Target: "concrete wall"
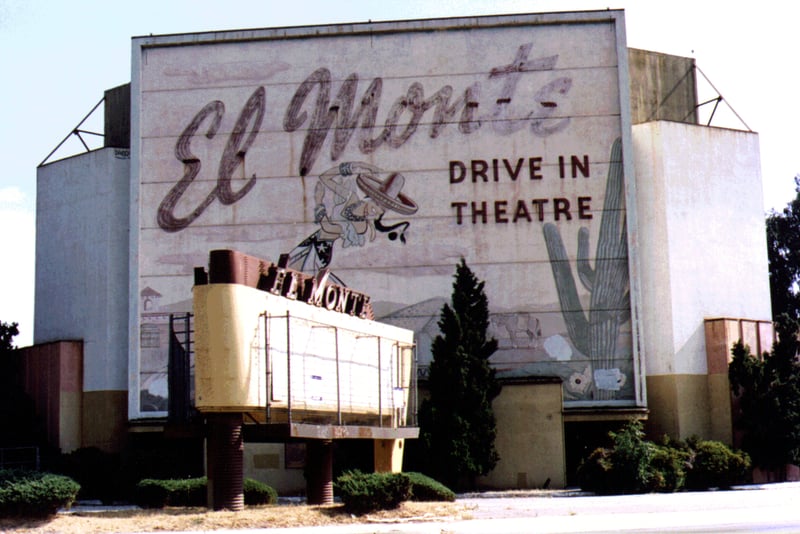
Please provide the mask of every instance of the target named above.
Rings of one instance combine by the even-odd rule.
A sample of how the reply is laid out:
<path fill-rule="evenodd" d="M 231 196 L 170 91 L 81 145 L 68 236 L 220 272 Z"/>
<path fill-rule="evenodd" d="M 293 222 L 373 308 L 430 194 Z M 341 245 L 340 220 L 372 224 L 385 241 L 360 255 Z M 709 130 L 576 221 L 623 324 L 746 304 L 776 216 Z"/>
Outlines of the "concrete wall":
<path fill-rule="evenodd" d="M 650 429 L 682 438 L 695 434 L 706 437 L 711 431 L 704 324 L 704 319 L 715 317 L 745 318 L 770 321 L 771 316 L 758 140 L 757 134 L 661 121 L 633 126 L 640 233 L 639 249 L 641 262 L 644 346 L 647 381 L 648 404 L 651 408 Z"/>
<path fill-rule="evenodd" d="M 632 124 L 637 124 L 654 120 L 667 120 L 680 122 L 695 123 L 697 119 L 695 107 L 697 103 L 695 64 L 694 59 L 635 49 L 628 49 L 630 80 L 630 99 Z"/>
<path fill-rule="evenodd" d="M 282 443 L 245 443 L 244 450 L 244 476 L 266 483 L 276 489 L 280 495 L 299 495 L 306 491 L 306 482 L 303 468 L 288 468 L 286 455 L 287 449 L 286 445 Z"/>
<path fill-rule="evenodd" d="M 83 407 L 85 420 L 96 422 L 83 443 L 114 449 L 120 437 L 118 430 L 127 420 L 128 356 L 127 312 L 128 306 L 129 150 L 106 148 L 42 166 L 37 171 L 37 226 L 34 343 L 38 344 L 66 339 L 83 340 Z"/>
<path fill-rule="evenodd" d="M 493 407 L 497 421 L 498 432 L 495 444 L 500 458 L 498 465 L 485 477 L 480 478 L 479 483 L 482 487 L 501 489 L 514 489 L 540 488 L 548 482 L 550 488 L 563 488 L 566 484 L 564 430 L 562 411 L 562 391 L 560 380 L 539 379 L 535 382 L 504 383 L 499 396 L 494 400 Z"/>

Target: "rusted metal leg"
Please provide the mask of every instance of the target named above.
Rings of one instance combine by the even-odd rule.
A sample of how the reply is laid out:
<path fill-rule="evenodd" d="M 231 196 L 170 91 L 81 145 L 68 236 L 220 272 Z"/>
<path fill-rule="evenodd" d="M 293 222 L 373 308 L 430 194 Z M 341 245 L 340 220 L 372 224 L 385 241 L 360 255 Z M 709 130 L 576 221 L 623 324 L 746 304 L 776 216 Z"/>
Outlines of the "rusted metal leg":
<path fill-rule="evenodd" d="M 315 440 L 308 440 L 306 449 L 307 453 L 307 502 L 312 505 L 333 504 L 333 482 L 332 478 L 333 464 L 333 442 L 329 440 Z"/>
<path fill-rule="evenodd" d="M 208 507 L 217 510 L 240 511 L 244 509 L 243 474 L 243 464 L 244 450 L 242 432 L 242 415 L 234 413 L 214 413 L 208 414 L 207 463 L 208 485 Z"/>

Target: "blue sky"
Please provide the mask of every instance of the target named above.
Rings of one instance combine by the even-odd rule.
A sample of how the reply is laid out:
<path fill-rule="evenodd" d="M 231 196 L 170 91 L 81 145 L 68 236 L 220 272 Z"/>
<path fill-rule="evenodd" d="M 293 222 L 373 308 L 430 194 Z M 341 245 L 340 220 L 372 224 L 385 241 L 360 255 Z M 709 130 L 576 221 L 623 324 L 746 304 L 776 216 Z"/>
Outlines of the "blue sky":
<path fill-rule="evenodd" d="M 103 91 L 130 81 L 131 36 L 201 31 L 420 18 L 615 8 L 626 10 L 628 46 L 695 58 L 699 67 L 745 123 L 760 135 L 765 210 L 783 208 L 794 196 L 794 175 L 800 172 L 800 151 L 796 146 L 800 107 L 793 92 L 800 86 L 800 70 L 796 65 L 800 45 L 790 4 L 774 2 L 631 1 L 604 2 L 576 0 L 481 1 L 457 0 L 349 0 L 341 2 L 326 0 L 269 1 L 145 0 L 129 3 L 72 0 L 0 0 L 0 115 L 0 162 L 0 227 L 3 233 L 3 251 L 0 257 L 0 321 L 19 321 L 21 332 L 16 341 L 20 347 L 31 343 L 33 332 L 33 302 L 36 168 L 103 96 Z M 746 129 L 726 105 L 717 111 L 712 126 Z M 83 150 L 77 139 L 70 140 L 55 157 L 63 157 Z M 706 83 L 700 82 L 701 99 L 717 96 Z M 101 121 L 85 123 L 84 129 L 102 132 Z"/>

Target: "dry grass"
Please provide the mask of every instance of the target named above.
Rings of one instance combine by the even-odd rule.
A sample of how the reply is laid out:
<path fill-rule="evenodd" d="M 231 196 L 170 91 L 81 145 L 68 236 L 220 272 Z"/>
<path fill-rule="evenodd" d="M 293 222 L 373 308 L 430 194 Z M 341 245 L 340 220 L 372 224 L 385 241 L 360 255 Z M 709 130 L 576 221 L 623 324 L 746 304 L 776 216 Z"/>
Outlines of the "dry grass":
<path fill-rule="evenodd" d="M 398 509 L 378 512 L 358 517 L 345 513 L 340 505 L 318 506 L 296 505 L 262 506 L 247 507 L 243 512 L 216 512 L 201 508 L 168 508 L 160 510 L 137 510 L 63 513 L 49 520 L 0 519 L 0 531 L 72 534 L 99 533 L 204 530 L 314 526 L 377 522 L 387 523 L 399 522 L 446 521 L 470 518 L 470 510 L 462 504 L 445 502 L 405 502 Z"/>

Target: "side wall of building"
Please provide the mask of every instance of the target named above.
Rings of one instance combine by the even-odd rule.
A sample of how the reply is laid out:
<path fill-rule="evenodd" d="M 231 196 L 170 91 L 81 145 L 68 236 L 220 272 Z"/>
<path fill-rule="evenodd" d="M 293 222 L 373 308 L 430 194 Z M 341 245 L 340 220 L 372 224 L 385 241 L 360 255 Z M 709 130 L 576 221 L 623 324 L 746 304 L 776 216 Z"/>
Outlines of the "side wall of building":
<path fill-rule="evenodd" d="M 119 448 L 127 418 L 128 359 L 127 311 L 128 307 L 128 232 L 130 167 L 128 150 L 106 148 L 43 166 L 37 170 L 37 227 L 34 343 L 39 344 L 66 339 L 83 340 L 83 421 L 93 421 L 83 429 L 82 445 L 114 450 Z"/>
<path fill-rule="evenodd" d="M 498 431 L 495 443 L 500 459 L 495 469 L 478 481 L 483 487 L 501 489 L 523 489 L 548 487 L 563 488 L 566 484 L 565 453 L 562 388 L 560 380 L 539 379 L 535 382 L 504 383 L 500 395 L 493 401 L 493 409 L 496 417 Z"/>
<path fill-rule="evenodd" d="M 692 435 L 709 436 L 711 432 L 711 400 L 709 396 L 704 319 L 726 317 L 770 321 L 771 313 L 758 139 L 758 134 L 661 121 L 633 126 L 639 219 L 645 360 L 647 379 L 648 404 L 651 408 L 650 430 L 682 438 Z"/>

